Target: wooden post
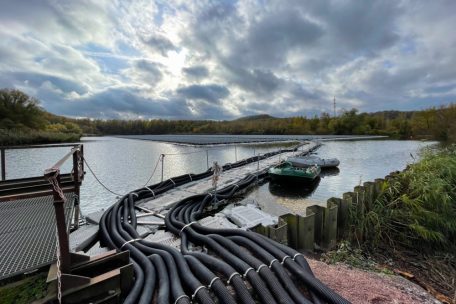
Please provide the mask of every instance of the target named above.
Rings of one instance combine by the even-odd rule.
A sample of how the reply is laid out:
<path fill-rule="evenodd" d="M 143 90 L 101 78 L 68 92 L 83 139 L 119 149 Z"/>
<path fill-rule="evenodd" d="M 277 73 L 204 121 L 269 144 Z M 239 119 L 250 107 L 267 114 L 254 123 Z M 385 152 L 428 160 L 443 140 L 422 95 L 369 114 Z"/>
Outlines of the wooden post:
<path fill-rule="evenodd" d="M 298 238 L 297 249 L 301 250 L 310 251 L 314 251 L 315 235 L 315 215 L 311 212 L 304 217 L 297 215 L 298 223 Z"/>
<path fill-rule="evenodd" d="M 346 228 L 345 229 L 346 224 L 348 221 L 348 207 L 347 203 L 344 203 L 344 200 L 339 198 L 331 197 L 333 198 L 328 199 L 328 205 L 333 204 L 337 205 L 338 209 L 337 216 L 337 238 L 340 239 L 342 238 L 343 232 Z"/>
<path fill-rule="evenodd" d="M 383 185 L 385 181 L 384 179 L 375 179 L 375 199 L 376 199 L 382 194 L 383 190 Z"/>
<path fill-rule="evenodd" d="M 341 239 L 347 238 L 349 235 L 349 231 L 350 209 L 353 203 L 353 199 L 354 193 L 352 192 L 348 192 L 343 194 L 343 197 L 339 211 L 338 224 L 338 238 Z"/>
<path fill-rule="evenodd" d="M 367 211 L 371 210 L 374 199 L 375 186 L 373 182 L 366 182 L 362 185 L 364 185 L 365 193 L 365 204 Z"/>
<path fill-rule="evenodd" d="M 315 224 L 314 217 L 314 213 L 309 210 L 305 217 L 289 213 L 279 217 L 287 223 L 287 234 L 288 246 L 301 251 L 313 251 L 314 247 L 314 228 Z"/>
<path fill-rule="evenodd" d="M 325 208 L 323 208 L 323 218 L 322 235 L 321 246 L 323 249 L 330 250 L 336 246 L 337 236 L 337 223 L 338 205 L 328 200 L 328 206 Z"/>
<path fill-rule="evenodd" d="M 365 201 L 365 191 L 364 187 L 360 186 L 355 186 L 354 189 L 355 196 L 354 199 L 354 203 L 356 204 L 357 208 L 360 212 L 364 213 L 365 207 L 364 203 Z"/>
<path fill-rule="evenodd" d="M 314 218 L 314 243 L 321 247 L 322 243 L 323 220 L 323 207 L 315 205 L 306 208 L 306 214 L 313 214 Z"/>
<path fill-rule="evenodd" d="M 5 150 L 3 147 L 0 151 L 1 157 L 1 175 L 2 181 L 6 180 L 6 167 L 5 154 Z"/>
<path fill-rule="evenodd" d="M 288 246 L 293 247 L 291 248 L 297 249 L 297 242 L 298 244 L 297 237 L 297 231 L 298 227 L 297 220 L 297 215 L 289 213 L 281 216 L 279 217 L 281 218 L 287 223 L 287 227 L 288 233 L 287 232 L 288 242 Z"/>

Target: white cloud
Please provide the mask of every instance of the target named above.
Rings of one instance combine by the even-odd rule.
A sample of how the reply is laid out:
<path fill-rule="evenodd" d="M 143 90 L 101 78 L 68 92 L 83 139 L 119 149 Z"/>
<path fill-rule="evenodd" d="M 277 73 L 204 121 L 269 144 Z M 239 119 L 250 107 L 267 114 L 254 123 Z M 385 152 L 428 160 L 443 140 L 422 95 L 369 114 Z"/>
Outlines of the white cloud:
<path fill-rule="evenodd" d="M 42 100 L 43 106 L 51 112 L 76 116 L 107 117 L 225 118 L 266 112 L 275 116 L 308 115 L 331 110 L 331 101 L 335 94 L 339 106 L 345 108 L 357 107 L 364 111 L 392 109 L 413 109 L 454 101 L 456 94 L 456 59 L 453 54 L 456 44 L 454 13 L 456 5 L 454 1 L 341 1 L 297 0 L 265 2 L 252 0 L 235 2 L 199 1 L 29 1 L 5 1 L 0 12 L 0 86 L 20 88 Z"/>

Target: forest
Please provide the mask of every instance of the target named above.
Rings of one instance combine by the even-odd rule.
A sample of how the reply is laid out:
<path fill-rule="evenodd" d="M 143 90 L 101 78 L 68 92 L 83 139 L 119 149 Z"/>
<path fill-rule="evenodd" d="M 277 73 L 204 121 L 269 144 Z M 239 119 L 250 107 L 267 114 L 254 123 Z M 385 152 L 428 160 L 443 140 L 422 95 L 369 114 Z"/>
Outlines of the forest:
<path fill-rule="evenodd" d="M 430 108 L 425 110 L 404 112 L 400 111 L 387 111 L 371 113 L 361 113 L 356 109 L 342 110 L 337 117 L 333 117 L 326 113 L 311 117 L 302 116 L 283 118 L 278 118 L 268 115 L 257 115 L 229 121 L 201 120 L 167 120 L 163 119 L 125 120 L 78 119 L 54 115 L 47 112 L 39 106 L 39 101 L 18 90 L 2 89 L 0 93 L 0 145 L 76 141 L 83 135 L 186 134 L 299 134 L 321 135 L 325 134 L 346 135 L 385 135 L 398 139 L 426 139 L 452 142 L 456 142 L 456 104 Z"/>

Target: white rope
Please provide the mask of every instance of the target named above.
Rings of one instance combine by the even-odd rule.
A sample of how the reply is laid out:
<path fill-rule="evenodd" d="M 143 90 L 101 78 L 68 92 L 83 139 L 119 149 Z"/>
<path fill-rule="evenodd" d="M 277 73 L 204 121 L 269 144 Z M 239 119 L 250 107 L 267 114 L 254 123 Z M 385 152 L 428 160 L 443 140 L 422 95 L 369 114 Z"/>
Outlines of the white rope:
<path fill-rule="evenodd" d="M 206 288 L 206 286 L 202 285 L 198 287 L 195 291 L 191 297 L 192 300 L 195 298 L 197 294 L 201 289 Z"/>
<path fill-rule="evenodd" d="M 168 179 L 173 183 L 173 187 L 177 186 L 176 185 L 176 184 L 173 180 L 172 178 Z"/>
<path fill-rule="evenodd" d="M 150 191 L 153 195 L 154 199 L 155 199 L 156 196 L 155 195 L 154 191 L 147 186 L 143 187 Z"/>
<path fill-rule="evenodd" d="M 182 227 L 182 228 L 179 233 L 180 236 L 184 230 L 188 227 L 197 222 L 194 222 L 196 221 L 192 222 L 191 222 Z"/>
<path fill-rule="evenodd" d="M 263 265 L 260 265 L 256 271 L 258 274 L 260 272 L 261 268 L 265 267 L 269 267 L 265 264 L 261 264 Z"/>
<path fill-rule="evenodd" d="M 278 262 L 278 260 L 276 259 L 274 259 L 270 262 L 269 267 L 270 268 L 271 268 L 274 262 Z"/>
<path fill-rule="evenodd" d="M 136 238 L 138 239 L 133 239 L 125 242 L 121 245 L 120 249 L 121 251 L 123 247 L 128 244 L 131 243 L 141 240 L 143 239 L 140 238 Z"/>
<path fill-rule="evenodd" d="M 255 270 L 251 267 L 249 267 L 244 274 L 243 277 L 246 278 L 249 271 L 253 270 L 253 271 Z"/>
<path fill-rule="evenodd" d="M 292 259 L 291 258 L 290 256 L 286 256 L 282 259 L 281 264 L 283 265 L 286 259 L 288 258 Z"/>
<path fill-rule="evenodd" d="M 294 259 L 298 256 L 303 256 L 304 257 L 301 253 L 297 253 L 293 256 L 292 260 L 296 260 Z"/>
<path fill-rule="evenodd" d="M 181 299 L 186 297 L 187 298 L 190 300 L 190 298 L 186 295 L 185 294 L 180 296 L 175 300 L 174 304 L 175 304 Z"/>
<path fill-rule="evenodd" d="M 209 290 L 210 289 L 212 288 L 212 284 L 218 279 L 220 279 L 220 278 L 216 276 L 216 277 L 213 278 L 208 286 Z"/>
<path fill-rule="evenodd" d="M 227 280 L 227 284 L 230 284 L 231 281 L 235 275 L 237 275 L 241 276 L 238 272 L 234 272 L 234 273 L 230 275 L 229 279 Z"/>

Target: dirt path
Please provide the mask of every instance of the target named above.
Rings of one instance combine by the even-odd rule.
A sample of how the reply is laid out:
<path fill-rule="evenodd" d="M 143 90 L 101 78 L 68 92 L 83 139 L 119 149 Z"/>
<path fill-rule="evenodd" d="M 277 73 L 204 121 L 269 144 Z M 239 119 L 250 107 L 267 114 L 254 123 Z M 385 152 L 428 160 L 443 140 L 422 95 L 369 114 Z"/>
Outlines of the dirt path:
<path fill-rule="evenodd" d="M 420 287 L 399 276 L 389 275 L 365 271 L 357 269 L 341 264 L 329 265 L 323 262 L 311 259 L 307 259 L 316 277 L 331 288 L 353 303 L 372 303 L 376 304 L 397 303 L 409 304 L 422 303 L 441 303 Z"/>

